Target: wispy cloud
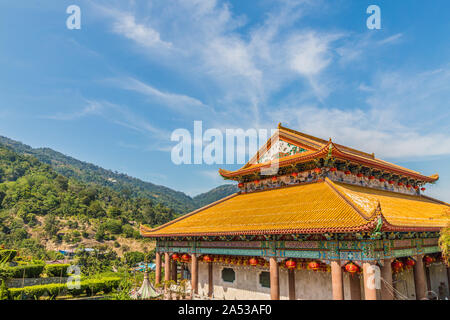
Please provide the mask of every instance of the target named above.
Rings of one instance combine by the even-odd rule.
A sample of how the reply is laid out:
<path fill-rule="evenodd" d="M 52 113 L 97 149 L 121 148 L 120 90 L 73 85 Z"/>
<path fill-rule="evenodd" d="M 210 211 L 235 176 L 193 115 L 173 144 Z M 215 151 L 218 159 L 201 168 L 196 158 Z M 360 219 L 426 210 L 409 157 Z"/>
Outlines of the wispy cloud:
<path fill-rule="evenodd" d="M 78 111 L 70 113 L 58 113 L 54 115 L 47 115 L 41 116 L 41 118 L 62 121 L 71 121 L 83 118 L 83 117 L 94 116 L 100 117 L 109 122 L 140 133 L 148 136 L 152 138 L 153 147 L 157 149 L 163 148 L 167 148 L 167 144 L 170 136 L 170 132 L 155 126 L 150 123 L 143 117 L 130 110 L 128 107 L 116 104 L 106 101 L 90 100 L 86 100 L 86 104 L 81 111 Z"/>
<path fill-rule="evenodd" d="M 127 78 L 113 79 L 108 79 L 104 82 L 110 83 L 119 87 L 123 89 L 132 91 L 137 92 L 158 101 L 162 105 L 175 110 L 179 112 L 185 113 L 189 113 L 193 112 L 192 108 L 198 108 L 203 109 L 209 108 L 199 100 L 186 95 L 173 93 L 169 92 L 165 92 L 161 91 L 150 85 L 131 77 L 125 77 Z"/>
<path fill-rule="evenodd" d="M 64 121 L 75 120 L 90 115 L 102 115 L 103 105 L 98 103 L 92 102 L 88 102 L 86 106 L 83 107 L 80 111 L 76 111 L 71 113 L 56 113 L 52 115 L 45 115 L 39 117 L 43 119 L 59 120 Z"/>

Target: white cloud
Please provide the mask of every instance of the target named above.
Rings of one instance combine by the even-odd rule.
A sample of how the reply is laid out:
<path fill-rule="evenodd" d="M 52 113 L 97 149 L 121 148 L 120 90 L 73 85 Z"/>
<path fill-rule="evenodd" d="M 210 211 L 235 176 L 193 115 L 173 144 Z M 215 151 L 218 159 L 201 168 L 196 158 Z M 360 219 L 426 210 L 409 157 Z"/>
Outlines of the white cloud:
<path fill-rule="evenodd" d="M 290 40 L 289 46 L 291 58 L 291 65 L 292 69 L 307 77 L 318 75 L 321 72 L 330 64 L 332 60 L 329 45 L 334 38 L 335 37 L 321 37 L 312 32 L 298 36 Z"/>
<path fill-rule="evenodd" d="M 88 102 L 87 105 L 82 108 L 82 110 L 73 112 L 71 113 L 58 113 L 51 115 L 45 115 L 40 117 L 40 118 L 53 120 L 58 120 L 65 121 L 74 120 L 90 115 L 99 115 L 102 113 L 103 105 L 99 103 L 95 102 Z"/>
<path fill-rule="evenodd" d="M 105 81 L 118 86 L 126 90 L 131 90 L 150 97 L 156 100 L 169 108 L 173 109 L 179 112 L 187 113 L 191 113 L 194 111 L 193 108 L 199 108 L 204 111 L 208 107 L 199 100 L 186 95 L 179 94 L 161 91 L 150 85 L 131 77 L 125 77 L 127 78 L 115 79 L 108 79 Z"/>

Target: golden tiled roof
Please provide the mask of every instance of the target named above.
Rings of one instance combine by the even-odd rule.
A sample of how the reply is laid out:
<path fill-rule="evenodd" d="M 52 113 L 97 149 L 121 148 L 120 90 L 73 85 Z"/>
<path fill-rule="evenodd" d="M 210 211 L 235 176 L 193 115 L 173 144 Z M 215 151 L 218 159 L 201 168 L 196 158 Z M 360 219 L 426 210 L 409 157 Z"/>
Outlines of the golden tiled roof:
<path fill-rule="evenodd" d="M 388 224 L 397 227 L 444 227 L 450 223 L 450 205 L 427 197 L 402 194 L 381 190 L 367 188 L 346 184 L 335 183 L 338 190 L 360 210 L 369 215 L 375 208 L 379 206 L 382 214 Z"/>
<path fill-rule="evenodd" d="M 411 227 L 427 229 L 437 229 L 449 224 L 448 204 L 443 203 L 419 196 L 411 196 L 390 192 L 365 188 L 346 184 L 334 183 L 327 178 L 325 181 L 231 196 L 223 200 L 188 214 L 155 229 L 141 227 L 141 234 L 148 237 L 169 236 L 264 234 L 340 232 L 353 232 L 373 229 L 379 217 L 383 218 L 386 228 L 398 228 L 407 230 Z"/>

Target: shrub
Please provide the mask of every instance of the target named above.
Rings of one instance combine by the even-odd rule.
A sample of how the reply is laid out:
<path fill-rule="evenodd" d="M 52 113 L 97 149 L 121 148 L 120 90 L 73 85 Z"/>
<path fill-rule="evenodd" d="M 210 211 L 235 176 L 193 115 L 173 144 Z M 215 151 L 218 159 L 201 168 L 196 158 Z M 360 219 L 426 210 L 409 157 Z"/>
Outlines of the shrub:
<path fill-rule="evenodd" d="M 43 271 L 45 266 L 44 264 L 30 264 L 28 265 L 20 265 L 15 267 L 11 267 L 7 268 L 12 272 L 12 277 L 15 278 L 23 278 L 21 277 L 30 278 L 38 278 Z"/>
<path fill-rule="evenodd" d="M 7 249 L 3 250 L 0 250 L 0 262 L 7 262 L 12 261 L 17 254 L 17 250 Z"/>
<path fill-rule="evenodd" d="M 13 288 L 9 289 L 10 299 L 20 298 L 24 300 L 31 299 L 37 300 L 38 299 L 46 294 L 48 295 L 50 299 L 55 299 L 58 295 L 67 290 L 66 284 L 48 284 L 46 285 L 40 285 L 32 286 L 21 288 Z"/>
<path fill-rule="evenodd" d="M 112 291 L 113 288 L 117 288 L 120 282 L 120 278 L 112 277 L 111 278 L 95 279 L 89 279 L 80 282 L 80 288 L 68 288 L 67 283 L 59 284 L 52 284 L 32 286 L 21 288 L 15 288 L 9 289 L 9 298 L 12 299 L 18 298 L 25 299 L 38 299 L 44 295 L 48 295 L 50 299 L 55 299 L 59 295 L 67 292 L 75 297 L 83 293 L 90 295 L 94 295 L 100 292 L 108 293 Z"/>
<path fill-rule="evenodd" d="M 67 275 L 67 269 L 69 268 L 70 264 L 47 264 L 45 267 L 45 273 L 50 277 L 66 277 Z"/>

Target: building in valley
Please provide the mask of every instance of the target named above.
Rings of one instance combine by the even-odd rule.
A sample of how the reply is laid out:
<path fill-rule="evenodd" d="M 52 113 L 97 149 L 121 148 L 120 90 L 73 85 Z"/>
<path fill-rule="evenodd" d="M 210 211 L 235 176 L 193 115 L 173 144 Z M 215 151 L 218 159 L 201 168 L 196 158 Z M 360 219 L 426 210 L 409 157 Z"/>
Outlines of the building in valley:
<path fill-rule="evenodd" d="M 192 291 L 201 295 L 222 299 L 421 299 L 443 290 L 448 294 L 449 270 L 441 260 L 438 238 L 441 229 L 449 224 L 449 204 L 424 195 L 425 185 L 437 181 L 439 175 L 427 176 L 376 158 L 373 154 L 369 154 L 292 130 L 279 125 L 277 132 L 246 165 L 236 171 L 219 170 L 221 176 L 238 182 L 239 192 L 153 229 L 141 225 L 141 235 L 156 239 L 156 282 L 160 282 L 163 256 L 166 280 L 177 278 L 177 264 L 190 276 Z"/>

